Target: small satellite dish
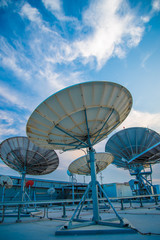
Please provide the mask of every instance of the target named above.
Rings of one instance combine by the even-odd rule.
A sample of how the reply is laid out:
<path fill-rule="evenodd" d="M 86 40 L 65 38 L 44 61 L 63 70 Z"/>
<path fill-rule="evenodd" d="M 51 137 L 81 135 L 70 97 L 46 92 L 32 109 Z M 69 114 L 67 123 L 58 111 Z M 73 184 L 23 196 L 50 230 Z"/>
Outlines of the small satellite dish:
<path fill-rule="evenodd" d="M 89 157 L 88 155 L 85 155 L 75 160 L 69 165 L 68 169 L 70 170 L 67 170 L 73 174 L 86 175 L 91 175 L 91 169 L 89 159 L 88 161 Z M 110 153 L 95 153 L 95 157 L 96 161 L 95 160 L 96 169 L 96 173 L 98 173 L 105 169 L 113 160 L 114 158 L 112 154 Z"/>
<path fill-rule="evenodd" d="M 49 188 L 47 192 L 48 192 L 49 195 L 53 195 L 55 192 L 55 188 Z"/>
<path fill-rule="evenodd" d="M 31 188 L 34 184 L 34 181 L 32 180 L 28 180 L 26 183 L 26 187 L 30 188 L 28 187 L 30 186 Z"/>
<path fill-rule="evenodd" d="M 13 183 L 12 179 L 8 176 L 1 176 L 0 179 L 0 185 L 3 187 L 8 188 L 12 188 L 13 184 Z"/>

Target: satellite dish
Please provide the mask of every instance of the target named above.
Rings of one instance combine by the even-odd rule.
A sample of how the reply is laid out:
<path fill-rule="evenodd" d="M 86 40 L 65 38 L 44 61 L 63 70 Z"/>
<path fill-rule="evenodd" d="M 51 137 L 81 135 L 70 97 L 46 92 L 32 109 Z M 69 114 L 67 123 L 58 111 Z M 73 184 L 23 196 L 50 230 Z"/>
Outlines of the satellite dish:
<path fill-rule="evenodd" d="M 23 200 L 26 193 L 24 192 L 25 182 L 25 176 L 26 174 L 33 175 L 41 175 L 48 174 L 52 172 L 57 168 L 59 164 L 59 160 L 57 155 L 55 151 L 53 150 L 49 150 L 42 148 L 39 147 L 34 144 L 26 137 L 13 137 L 3 141 L 0 146 L 0 156 L 4 163 L 6 164 L 13 169 L 21 173 L 22 174 L 21 189 L 22 200 Z"/>
<path fill-rule="evenodd" d="M 139 184 L 139 188 L 136 194 L 151 194 L 152 192 L 151 188 L 153 188 L 152 183 L 152 171 L 151 167 L 152 165 L 160 162 L 160 135 L 156 132 L 150 129 L 141 127 L 134 127 L 130 128 L 127 128 L 120 131 L 113 135 L 107 142 L 104 150 L 113 154 L 114 158 L 113 164 L 117 166 L 118 168 L 122 168 L 126 170 L 129 170 L 131 175 L 135 175 L 137 180 Z M 145 171 L 146 168 L 150 168 L 150 171 L 147 170 Z"/>
<path fill-rule="evenodd" d="M 31 115 L 27 123 L 27 135 L 32 142 L 41 147 L 52 149 L 57 149 L 65 151 L 70 150 L 75 150 L 84 148 L 88 149 L 90 161 L 91 173 L 91 182 L 85 194 L 92 188 L 93 200 L 93 222 L 98 223 L 100 219 L 98 204 L 98 197 L 97 184 L 103 193 L 104 191 L 96 180 L 95 159 L 93 146 L 101 141 L 126 119 L 132 107 L 132 97 L 129 91 L 121 85 L 112 82 L 96 81 L 93 82 L 89 82 L 78 84 L 62 90 L 54 94 L 48 98 L 37 107 Z M 112 206 L 112 207 L 120 221 L 122 226 L 123 221 Z M 70 219 L 69 226 L 71 226 L 73 218 Z"/>
<path fill-rule="evenodd" d="M 3 175 L 5 176 L 0 176 L 0 185 L 1 185 L 3 189 L 2 190 L 2 202 L 4 202 L 5 193 L 5 189 L 9 188 L 7 189 L 12 188 L 13 184 L 13 182 L 11 178 L 7 176 Z"/>
<path fill-rule="evenodd" d="M 68 168 L 69 172 L 76 174 L 83 175 L 91 175 L 91 168 L 89 160 L 89 155 L 85 155 L 77 159 L 70 164 Z M 96 173 L 98 173 L 105 169 L 113 160 L 113 155 L 109 153 L 96 153 L 95 156 L 96 162 L 95 160 L 96 169 Z"/>
<path fill-rule="evenodd" d="M 12 188 L 13 184 L 13 183 L 12 179 L 8 176 L 0 176 L 0 184 L 1 186 L 7 188 L 5 189 L 9 188 Z"/>
<path fill-rule="evenodd" d="M 55 188 L 49 188 L 47 192 L 48 192 L 49 195 L 53 195 L 55 192 Z"/>
<path fill-rule="evenodd" d="M 58 157 L 55 151 L 51 150 L 43 149 L 39 147 L 34 144 L 26 137 L 13 137 L 3 141 L 0 146 L 0 156 L 5 164 L 12 168 L 13 169 L 21 173 L 25 172 L 25 174 L 34 175 L 41 175 L 48 174 L 55 170 L 58 167 L 59 161 Z"/>
<path fill-rule="evenodd" d="M 34 181 L 32 180 L 28 180 L 26 183 L 26 187 L 28 188 L 33 186 L 34 185 Z"/>
<path fill-rule="evenodd" d="M 159 156 L 160 148 L 160 135 L 156 132 L 150 129 L 141 127 L 134 127 L 130 128 L 127 128 L 120 131 L 113 135 L 107 142 L 105 147 L 105 151 L 112 153 L 115 157 L 113 163 L 114 164 L 118 167 L 126 169 L 134 168 L 139 166 L 148 167 L 150 164 L 154 164 L 160 162 L 160 154 Z M 153 146 L 157 144 L 159 144 L 155 147 Z"/>
<path fill-rule="evenodd" d="M 30 140 L 38 146 L 53 149 L 68 150 L 86 148 L 89 146 L 88 141 L 88 129 L 90 136 L 90 142 L 92 146 L 103 140 L 110 133 L 126 118 L 130 111 L 132 106 L 132 97 L 128 90 L 122 86 L 112 82 L 106 82 L 98 81 L 96 82 L 88 82 L 75 85 L 60 91 L 54 94 L 48 98 L 37 107 L 30 117 L 27 123 L 27 134 Z"/>

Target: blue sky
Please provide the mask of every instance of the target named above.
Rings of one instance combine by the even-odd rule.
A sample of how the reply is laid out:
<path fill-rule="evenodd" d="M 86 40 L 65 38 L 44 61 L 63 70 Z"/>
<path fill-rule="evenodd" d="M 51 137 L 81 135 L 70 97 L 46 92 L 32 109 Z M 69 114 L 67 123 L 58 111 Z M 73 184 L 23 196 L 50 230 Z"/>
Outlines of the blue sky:
<path fill-rule="evenodd" d="M 131 93 L 133 97 L 133 107 L 131 112 L 125 121 L 116 131 L 121 130 L 124 126 L 127 127 L 137 126 L 148 127 L 160 133 L 160 42 L 160 0 L 136 0 L 132 1 L 120 0 L 53 0 L 30 0 L 26 1 L 4 0 L 0 0 L 0 141 L 13 136 L 26 136 L 25 130 L 27 121 L 33 110 L 44 100 L 49 96 L 61 89 L 77 83 L 95 80 L 104 80 L 118 83 L 126 87 Z M 60 166 L 56 171 L 49 175 L 42 177 L 47 179 L 68 180 L 66 172 L 69 164 L 83 153 L 82 151 L 74 152 L 69 152 L 61 154 L 57 150 L 60 160 Z M 130 177 L 127 171 L 117 169 L 113 166 L 110 166 L 102 172 L 103 177 L 103 182 L 121 182 L 128 181 Z M 0 160 L 0 174 L 16 175 L 19 174 L 10 169 Z M 160 166 L 153 168 L 153 182 L 160 185 L 160 180 L 159 176 Z M 97 152 L 104 151 L 106 140 L 95 146 Z M 79 181 L 83 181 L 83 177 L 79 177 Z"/>

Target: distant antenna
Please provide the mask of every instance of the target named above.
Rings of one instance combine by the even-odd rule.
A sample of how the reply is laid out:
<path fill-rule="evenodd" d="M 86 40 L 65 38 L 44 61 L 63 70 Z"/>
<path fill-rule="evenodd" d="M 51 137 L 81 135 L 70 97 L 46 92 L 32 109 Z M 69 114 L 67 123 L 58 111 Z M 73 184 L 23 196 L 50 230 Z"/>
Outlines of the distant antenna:
<path fill-rule="evenodd" d="M 69 181 L 73 183 L 76 183 L 77 181 L 76 176 L 73 172 L 72 174 L 68 169 L 67 172 L 67 173 L 69 177 Z"/>
<path fill-rule="evenodd" d="M 83 176 L 84 182 L 85 184 L 85 176 Z"/>
<path fill-rule="evenodd" d="M 102 172 L 100 172 L 100 180 L 102 185 L 103 183 L 103 178 L 105 177 L 102 176 Z"/>
<path fill-rule="evenodd" d="M 1 176 L 0 179 L 0 185 L 1 185 L 3 189 L 2 190 L 2 202 L 4 202 L 5 193 L 5 189 L 10 188 L 12 188 L 13 184 L 13 182 L 11 178 L 7 176 Z"/>
<path fill-rule="evenodd" d="M 55 188 L 51 187 L 53 188 L 49 188 L 47 192 L 51 197 L 51 201 L 53 197 L 53 195 L 55 192 Z"/>

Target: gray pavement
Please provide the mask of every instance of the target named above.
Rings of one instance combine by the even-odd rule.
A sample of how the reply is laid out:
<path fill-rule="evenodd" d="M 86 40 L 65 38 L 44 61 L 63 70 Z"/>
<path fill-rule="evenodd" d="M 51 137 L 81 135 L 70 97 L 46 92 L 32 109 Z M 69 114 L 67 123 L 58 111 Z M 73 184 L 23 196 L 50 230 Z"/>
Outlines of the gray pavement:
<path fill-rule="evenodd" d="M 144 206 L 143 208 L 135 207 L 137 208 L 128 208 L 121 210 L 117 207 L 118 212 L 120 216 L 128 220 L 134 228 L 135 228 L 140 232 L 133 234 L 105 234 L 101 235 L 97 234 L 92 235 L 92 237 L 85 235 L 77 236 L 55 236 L 55 232 L 62 226 L 66 223 L 66 220 L 70 219 L 73 212 L 73 207 L 68 207 L 66 212 L 67 214 L 67 218 L 63 220 L 61 217 L 62 215 L 62 208 L 52 209 L 49 210 L 49 217 L 58 218 L 60 220 L 48 220 L 47 218 L 43 219 L 39 219 L 36 215 L 33 219 L 33 217 L 28 217 L 22 218 L 22 222 L 16 223 L 16 217 L 6 217 L 4 223 L 0 224 L 0 240 L 14 240 L 12 239 L 21 240 L 36 240 L 65 239 L 80 240 L 78 239 L 88 240 L 89 237 L 93 240 L 99 240 L 102 236 L 104 239 L 115 240 L 119 239 L 126 240 L 137 240 L 160 239 L 160 210 L 156 210 L 157 206 L 153 204 Z M 102 219 L 106 219 L 110 218 L 115 217 L 111 210 L 108 211 L 100 210 Z M 92 215 L 92 210 L 85 211 L 82 211 L 81 217 L 85 219 L 91 219 Z"/>

